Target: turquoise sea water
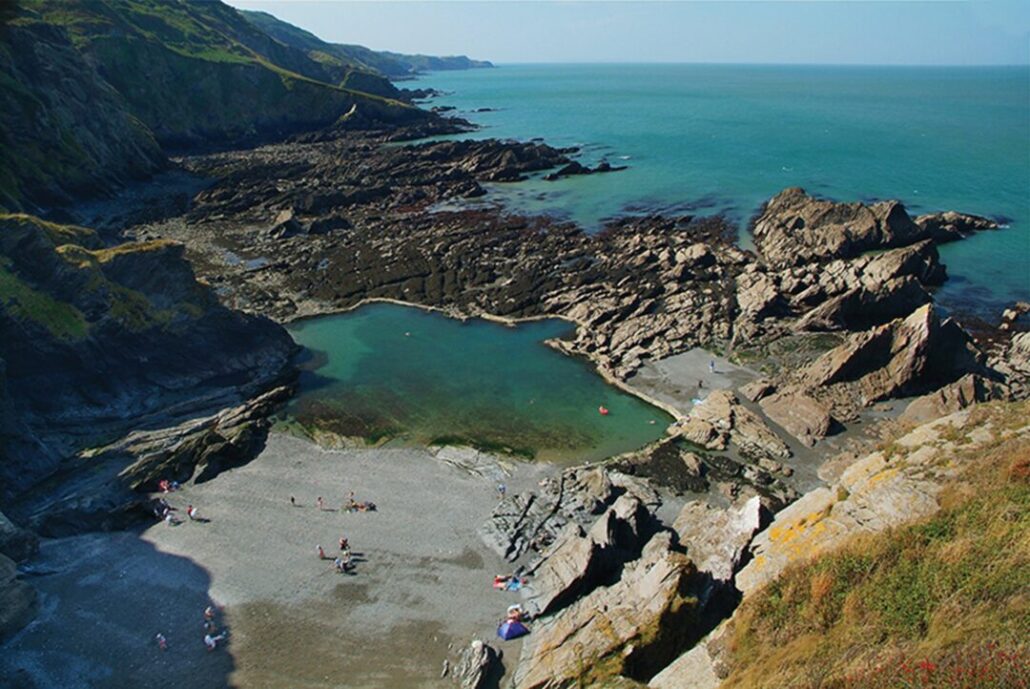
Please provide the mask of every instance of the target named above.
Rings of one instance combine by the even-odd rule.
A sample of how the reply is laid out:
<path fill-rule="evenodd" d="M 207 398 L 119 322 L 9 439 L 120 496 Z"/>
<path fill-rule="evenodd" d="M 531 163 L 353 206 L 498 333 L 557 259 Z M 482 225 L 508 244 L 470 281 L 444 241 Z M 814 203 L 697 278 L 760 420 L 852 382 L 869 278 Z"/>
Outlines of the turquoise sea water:
<path fill-rule="evenodd" d="M 584 161 L 630 165 L 628 170 L 602 175 L 494 186 L 489 196 L 523 210 L 573 219 L 592 230 L 606 218 L 625 213 L 726 213 L 743 227 L 762 202 L 786 186 L 802 186 L 812 193 L 841 200 L 901 199 L 913 213 L 951 209 L 1004 218 L 1009 228 L 940 248 L 952 278 L 937 297 L 946 307 L 990 316 L 1005 301 L 1030 298 L 1030 67 L 945 68 L 696 65 L 505 65 L 497 69 L 432 73 L 416 83 L 449 92 L 431 104 L 456 106 L 459 114 L 484 127 L 469 137 L 540 138 L 555 146 L 582 146 Z"/>
<path fill-rule="evenodd" d="M 414 443 L 452 442 L 504 449 L 546 460 L 592 460 L 632 450 L 662 436 L 671 419 L 667 414 L 605 383 L 587 362 L 560 354 L 544 345 L 542 341 L 571 333 L 572 325 L 556 320 L 529 322 L 513 328 L 481 320 L 463 322 L 434 313 L 390 304 L 372 304 L 350 313 L 307 320 L 289 326 L 294 339 L 316 354 L 312 369 L 302 373 L 300 393 L 287 412 L 301 422 L 355 437 L 391 438 Z M 611 410 L 608 416 L 598 414 L 601 405 Z"/>

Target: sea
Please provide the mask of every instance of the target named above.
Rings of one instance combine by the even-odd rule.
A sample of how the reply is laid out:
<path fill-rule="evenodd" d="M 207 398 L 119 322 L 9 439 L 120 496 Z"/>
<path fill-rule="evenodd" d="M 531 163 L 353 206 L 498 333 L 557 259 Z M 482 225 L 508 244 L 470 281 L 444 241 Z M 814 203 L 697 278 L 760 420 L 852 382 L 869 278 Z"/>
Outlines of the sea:
<path fill-rule="evenodd" d="M 448 107 L 481 128 L 456 138 L 540 139 L 554 146 L 578 146 L 582 162 L 627 165 L 627 170 L 548 182 L 540 175 L 521 183 L 491 185 L 486 199 L 519 212 L 542 213 L 576 222 L 592 233 L 613 217 L 654 213 L 704 215 L 723 214 L 740 228 L 740 243 L 750 247 L 747 225 L 764 201 L 786 187 L 801 186 L 814 195 L 840 200 L 900 199 L 912 214 L 953 209 L 997 218 L 1004 228 L 939 248 L 951 278 L 936 296 L 944 310 L 994 321 L 1008 303 L 1030 299 L 1030 67 L 900 67 L 665 64 L 505 64 L 493 69 L 428 73 L 411 84 L 445 92 L 425 104 Z"/>

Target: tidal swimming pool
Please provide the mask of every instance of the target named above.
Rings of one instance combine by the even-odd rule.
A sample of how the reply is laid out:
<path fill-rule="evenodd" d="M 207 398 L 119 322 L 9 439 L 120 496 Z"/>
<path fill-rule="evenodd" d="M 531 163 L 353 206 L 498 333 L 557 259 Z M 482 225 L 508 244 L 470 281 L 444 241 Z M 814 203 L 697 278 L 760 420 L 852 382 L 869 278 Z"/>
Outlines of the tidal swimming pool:
<path fill-rule="evenodd" d="M 420 444 L 462 444 L 549 461 L 589 461 L 636 449 L 662 436 L 672 419 L 667 413 L 606 383 L 588 362 L 560 354 L 544 344 L 544 340 L 571 335 L 575 326 L 559 320 L 533 321 L 511 327 L 479 319 L 460 321 L 440 314 L 393 304 L 371 304 L 349 313 L 303 320 L 288 327 L 295 340 L 307 350 L 307 364 L 301 376 L 299 394 L 286 410 L 289 423 L 373 442 L 387 441 Z M 598 407 L 605 407 L 610 413 L 602 417 Z"/>

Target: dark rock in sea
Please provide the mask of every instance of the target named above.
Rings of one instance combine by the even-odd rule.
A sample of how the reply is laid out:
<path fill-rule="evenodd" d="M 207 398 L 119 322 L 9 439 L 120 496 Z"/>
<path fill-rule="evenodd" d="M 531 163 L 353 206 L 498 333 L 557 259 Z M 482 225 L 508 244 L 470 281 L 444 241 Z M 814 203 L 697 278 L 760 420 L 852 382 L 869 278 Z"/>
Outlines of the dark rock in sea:
<path fill-rule="evenodd" d="M 607 161 L 603 161 L 594 168 L 587 167 L 576 161 L 573 161 L 556 171 L 545 176 L 544 179 L 550 181 L 554 181 L 565 177 L 579 175 L 585 175 L 623 170 L 626 169 L 626 166 L 611 166 Z"/>
<path fill-rule="evenodd" d="M 864 251 L 907 246 L 926 239 L 949 241 L 974 231 L 996 227 L 995 223 L 987 219 L 955 213 L 933 214 L 914 221 L 898 201 L 883 201 L 868 205 L 861 203 L 842 203 L 813 198 L 799 188 L 791 188 L 780 193 L 766 204 L 754 224 L 755 243 L 764 260 L 771 266 L 782 268 L 843 258 L 854 258 Z"/>

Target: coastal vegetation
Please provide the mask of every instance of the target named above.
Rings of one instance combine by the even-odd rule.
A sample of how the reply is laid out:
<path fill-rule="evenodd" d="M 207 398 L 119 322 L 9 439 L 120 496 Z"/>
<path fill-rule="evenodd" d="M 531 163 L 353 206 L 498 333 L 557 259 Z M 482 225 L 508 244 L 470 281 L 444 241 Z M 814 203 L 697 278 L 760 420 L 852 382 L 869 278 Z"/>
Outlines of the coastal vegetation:
<path fill-rule="evenodd" d="M 808 561 L 801 560 L 743 603 L 730 625 L 727 688 L 790 687 L 1020 687 L 1026 680 L 1030 664 L 1026 639 L 1030 637 L 1030 604 L 1025 586 L 1030 579 L 1030 442 L 1012 432 L 1026 425 L 1027 404 L 994 405 L 979 409 L 958 437 L 953 454 L 939 461 L 966 467 L 947 483 L 940 497 L 941 510 L 935 515 L 880 534 L 857 536 L 841 548 Z M 963 450 L 962 436 L 990 422 L 994 439 L 974 450 Z M 890 461 L 905 461 L 898 453 Z"/>

